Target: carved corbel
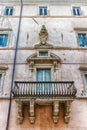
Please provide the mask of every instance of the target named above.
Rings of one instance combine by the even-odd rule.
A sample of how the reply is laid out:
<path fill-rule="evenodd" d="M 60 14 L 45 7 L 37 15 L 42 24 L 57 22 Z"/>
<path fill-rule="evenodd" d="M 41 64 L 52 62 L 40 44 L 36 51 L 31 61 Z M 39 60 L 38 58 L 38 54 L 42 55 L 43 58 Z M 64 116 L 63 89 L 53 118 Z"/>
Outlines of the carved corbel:
<path fill-rule="evenodd" d="M 57 62 L 58 61 L 54 61 L 53 63 L 54 67 L 54 72 L 56 72 Z"/>
<path fill-rule="evenodd" d="M 30 117 L 29 115 L 30 123 L 32 123 L 32 125 L 35 121 L 35 114 L 34 105 L 34 101 L 33 98 L 30 102 Z"/>
<path fill-rule="evenodd" d="M 32 61 L 30 62 L 31 72 L 33 72 L 34 62 L 35 61 Z"/>
<path fill-rule="evenodd" d="M 65 104 L 65 115 L 64 120 L 65 118 L 65 123 L 69 123 L 71 110 L 71 101 L 66 101 Z"/>
<path fill-rule="evenodd" d="M 18 122 L 20 125 L 23 121 L 23 102 L 21 101 L 16 101 L 18 106 L 18 117 L 17 115 Z"/>
<path fill-rule="evenodd" d="M 59 101 L 54 101 L 53 106 L 53 119 L 54 123 L 57 123 L 59 118 Z"/>

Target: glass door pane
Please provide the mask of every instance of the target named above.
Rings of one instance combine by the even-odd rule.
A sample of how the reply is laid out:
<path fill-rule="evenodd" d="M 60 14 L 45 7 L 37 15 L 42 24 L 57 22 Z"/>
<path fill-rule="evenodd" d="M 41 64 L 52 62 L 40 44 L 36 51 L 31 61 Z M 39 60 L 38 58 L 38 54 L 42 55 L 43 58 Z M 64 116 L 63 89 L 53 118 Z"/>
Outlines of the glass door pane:
<path fill-rule="evenodd" d="M 36 77 L 37 75 L 36 80 L 39 81 L 43 81 L 43 83 L 42 84 L 38 84 L 37 87 L 37 91 L 42 93 L 42 94 L 50 92 L 48 93 L 51 93 L 52 87 L 53 86 L 49 83 L 44 82 L 47 81 L 51 81 L 51 69 L 37 69 L 37 73 Z"/>

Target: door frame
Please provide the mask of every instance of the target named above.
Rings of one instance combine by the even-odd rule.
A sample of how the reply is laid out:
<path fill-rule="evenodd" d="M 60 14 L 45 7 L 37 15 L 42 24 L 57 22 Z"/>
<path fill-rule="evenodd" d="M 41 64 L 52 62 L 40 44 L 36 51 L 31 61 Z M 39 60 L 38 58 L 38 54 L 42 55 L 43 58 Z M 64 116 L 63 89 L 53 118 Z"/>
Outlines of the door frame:
<path fill-rule="evenodd" d="M 37 69 L 50 69 L 51 71 L 51 81 L 52 81 L 56 80 L 54 78 L 54 66 L 51 64 L 37 64 L 35 65 L 33 71 L 34 69 L 33 74 L 33 81 L 34 81 L 38 80 L 36 79 L 37 73 Z"/>

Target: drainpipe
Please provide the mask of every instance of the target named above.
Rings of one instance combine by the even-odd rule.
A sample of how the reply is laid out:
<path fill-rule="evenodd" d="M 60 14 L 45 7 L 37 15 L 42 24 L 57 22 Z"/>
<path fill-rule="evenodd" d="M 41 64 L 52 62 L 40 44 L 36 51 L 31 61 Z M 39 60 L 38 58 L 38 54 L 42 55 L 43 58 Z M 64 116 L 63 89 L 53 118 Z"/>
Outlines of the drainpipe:
<path fill-rule="evenodd" d="M 6 126 L 6 130 L 10 129 L 9 128 L 9 123 L 11 110 L 12 98 L 12 91 L 14 79 L 15 70 L 16 64 L 17 55 L 18 47 L 19 40 L 20 32 L 21 22 L 22 16 L 23 4 L 22 0 L 20 0 L 20 13 L 18 27 L 17 36 L 15 49 L 14 56 L 13 64 L 12 75 L 11 81 L 10 92 L 9 103 L 8 110 L 7 121 Z"/>

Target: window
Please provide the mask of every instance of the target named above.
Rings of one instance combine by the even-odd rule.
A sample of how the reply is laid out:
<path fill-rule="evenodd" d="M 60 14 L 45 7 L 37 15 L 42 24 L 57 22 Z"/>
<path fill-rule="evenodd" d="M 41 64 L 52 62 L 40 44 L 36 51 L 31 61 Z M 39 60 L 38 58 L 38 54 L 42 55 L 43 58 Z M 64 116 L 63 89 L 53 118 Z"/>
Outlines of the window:
<path fill-rule="evenodd" d="M 0 34 L 0 47 L 6 47 L 8 42 L 8 34 Z"/>
<path fill-rule="evenodd" d="M 46 16 L 48 12 L 47 11 L 47 7 L 39 7 L 39 15 L 42 16 Z"/>
<path fill-rule="evenodd" d="M 87 87 L 87 74 L 85 74 L 85 81 Z"/>
<path fill-rule="evenodd" d="M 78 33 L 78 40 L 80 47 L 87 47 L 87 37 L 86 33 Z"/>
<path fill-rule="evenodd" d="M 6 71 L 8 69 L 8 65 L 5 64 L 1 64 L 3 65 L 0 65 L 0 97 L 3 93 L 3 87 L 5 79 Z"/>
<path fill-rule="evenodd" d="M 48 52 L 39 52 L 39 56 L 48 56 Z"/>
<path fill-rule="evenodd" d="M 3 74 L 5 73 L 0 72 L 0 96 L 2 93 L 2 88 L 3 86 L 2 87 L 3 83 L 3 79 L 4 75 Z"/>
<path fill-rule="evenodd" d="M 85 71 L 83 77 L 84 75 L 84 79 L 85 87 L 85 91 L 87 91 L 87 71 Z"/>
<path fill-rule="evenodd" d="M 1 88 L 1 84 L 2 78 L 2 74 L 0 74 L 0 90 Z"/>
<path fill-rule="evenodd" d="M 5 15 L 8 16 L 12 16 L 13 14 L 13 7 L 6 7 L 5 10 Z"/>
<path fill-rule="evenodd" d="M 81 14 L 81 10 L 80 7 L 73 7 L 73 15 L 78 16 L 82 15 Z"/>
<path fill-rule="evenodd" d="M 51 69 L 46 68 L 48 69 L 44 68 L 46 69 L 42 68 L 39 68 L 41 69 L 37 69 L 37 72 L 36 77 L 37 81 L 51 81 Z"/>

